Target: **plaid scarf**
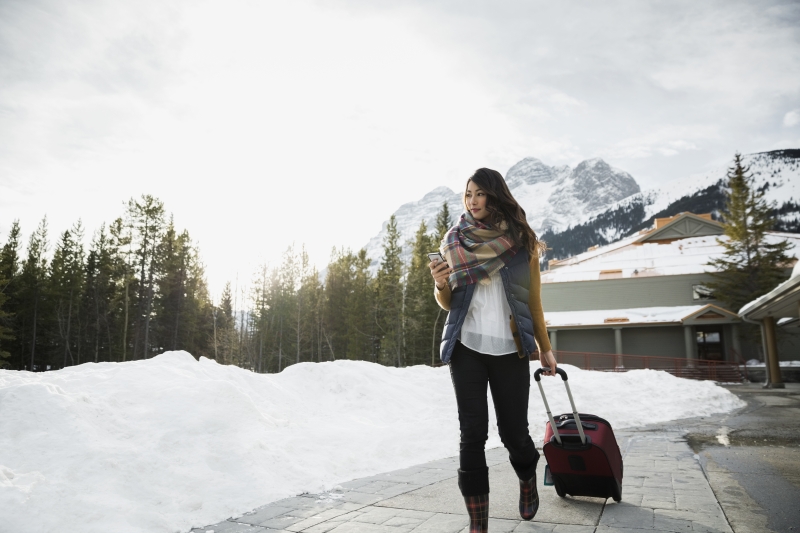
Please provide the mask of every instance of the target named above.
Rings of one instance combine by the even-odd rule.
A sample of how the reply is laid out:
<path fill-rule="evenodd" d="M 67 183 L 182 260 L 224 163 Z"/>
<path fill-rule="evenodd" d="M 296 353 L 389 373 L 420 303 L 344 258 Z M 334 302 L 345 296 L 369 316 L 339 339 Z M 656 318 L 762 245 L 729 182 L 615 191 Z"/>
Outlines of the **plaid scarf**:
<path fill-rule="evenodd" d="M 442 242 L 440 251 L 453 271 L 449 278 L 451 289 L 461 286 L 465 286 L 486 279 L 501 268 L 517 253 L 518 249 L 503 229 L 493 229 L 488 225 L 474 219 L 469 212 L 462 214 L 458 223 L 447 232 Z"/>

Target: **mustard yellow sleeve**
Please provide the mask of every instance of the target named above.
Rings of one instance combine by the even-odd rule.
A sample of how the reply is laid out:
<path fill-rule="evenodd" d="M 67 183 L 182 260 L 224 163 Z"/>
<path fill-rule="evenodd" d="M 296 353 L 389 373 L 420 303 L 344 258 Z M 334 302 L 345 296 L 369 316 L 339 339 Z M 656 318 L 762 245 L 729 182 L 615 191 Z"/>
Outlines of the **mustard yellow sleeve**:
<path fill-rule="evenodd" d="M 450 311 L 451 291 L 450 285 L 446 283 L 444 288 L 441 290 L 438 289 L 434 282 L 434 295 L 437 302 L 440 307 L 446 311 Z"/>
<path fill-rule="evenodd" d="M 534 335 L 540 352 L 546 352 L 551 350 L 551 346 L 546 327 L 541 300 L 541 284 L 540 267 L 538 257 L 533 257 L 530 262 L 530 281 L 529 298 L 528 302 L 534 326 Z"/>

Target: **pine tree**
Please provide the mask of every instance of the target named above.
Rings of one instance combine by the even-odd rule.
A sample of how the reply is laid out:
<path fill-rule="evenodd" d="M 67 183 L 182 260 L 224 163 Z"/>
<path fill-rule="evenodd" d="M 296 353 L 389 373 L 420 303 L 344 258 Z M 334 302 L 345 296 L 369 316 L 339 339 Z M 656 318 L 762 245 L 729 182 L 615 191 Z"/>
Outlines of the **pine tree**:
<path fill-rule="evenodd" d="M 766 233 L 774 228 L 776 221 L 771 214 L 773 207 L 764 200 L 764 192 L 753 188 L 753 179 L 748 167 L 743 165 L 740 154 L 737 153 L 727 175 L 729 189 L 723 223 L 724 233 L 729 239 L 716 241 L 725 248 L 724 257 L 711 260 L 707 265 L 713 268 L 715 281 L 708 284 L 718 298 L 733 311 L 737 311 L 745 304 L 773 289 L 784 277 L 784 271 L 791 261 L 786 252 L 790 246 L 787 241 L 769 242 Z"/>
<path fill-rule="evenodd" d="M 119 283 L 120 288 L 117 299 L 111 303 L 112 307 L 119 310 L 119 324 L 118 339 L 120 350 L 119 360 L 123 362 L 127 361 L 131 346 L 130 335 L 132 328 L 132 309 L 138 308 L 135 286 L 135 272 L 133 260 L 133 236 L 134 230 L 132 217 L 127 215 L 125 221 L 121 218 L 116 219 L 109 228 L 111 239 L 111 247 L 115 251 L 112 264 L 113 279 Z"/>
<path fill-rule="evenodd" d="M 7 309 L 12 308 L 18 308 L 15 296 L 18 288 L 19 276 L 19 246 L 20 230 L 19 223 L 16 219 L 12 224 L 6 243 L 0 251 L 0 368 L 8 366 L 11 354 L 8 350 L 11 346 L 10 341 L 15 341 L 15 314 Z"/>
<path fill-rule="evenodd" d="M 392 215 L 388 225 L 383 247 L 383 255 L 377 279 L 376 323 L 381 334 L 381 351 L 387 363 L 391 363 L 399 367 L 405 366 L 404 325 L 404 311 L 405 299 L 403 278 L 404 270 L 401 256 L 402 248 L 399 241 L 400 236 L 395 215 Z"/>
<path fill-rule="evenodd" d="M 11 318 L 11 314 L 3 308 L 9 298 L 5 293 L 10 281 L 0 275 L 0 369 L 9 366 L 8 361 L 11 353 L 4 349 L 4 341 L 10 341 L 15 339 L 12 333 L 12 329 L 7 325 Z"/>
<path fill-rule="evenodd" d="M 78 353 L 81 345 L 80 336 L 75 334 L 77 329 L 80 333 L 79 313 L 80 309 L 79 303 L 82 298 L 85 272 L 83 246 L 81 242 L 83 234 L 82 226 L 79 220 L 72 229 L 63 232 L 57 244 L 51 264 L 49 282 L 49 292 L 53 300 L 53 306 L 56 329 L 58 334 L 53 343 L 60 348 L 55 356 L 63 355 L 63 360 L 57 360 L 61 367 L 66 367 L 68 362 L 73 365 L 81 362 Z"/>
<path fill-rule="evenodd" d="M 91 359 L 96 363 L 102 359 L 108 361 L 118 360 L 114 355 L 119 344 L 114 342 L 113 338 L 121 324 L 115 320 L 115 303 L 120 301 L 115 278 L 115 261 L 118 251 L 114 246 L 112 238 L 106 231 L 106 227 L 103 223 L 93 237 L 86 260 L 83 313 L 87 324 L 86 343 Z"/>
<path fill-rule="evenodd" d="M 30 355 L 30 370 L 36 370 L 37 345 L 40 341 L 40 337 L 46 337 L 45 323 L 42 318 L 48 316 L 47 307 L 48 301 L 47 286 L 48 266 L 46 254 L 49 245 L 47 220 L 46 216 L 40 223 L 35 231 L 30 237 L 27 250 L 27 256 L 22 265 L 19 294 L 21 322 L 20 333 L 23 346 Z M 39 351 L 39 355 L 42 360 L 47 360 L 47 355 Z"/>
<path fill-rule="evenodd" d="M 161 242 L 164 230 L 164 204 L 159 200 L 149 195 L 143 195 L 140 201 L 131 199 L 128 204 L 128 212 L 129 224 L 134 228 L 137 242 L 135 253 L 139 271 L 138 290 L 139 307 L 137 313 L 136 336 L 134 342 L 133 358 L 140 352 L 143 358 L 148 358 L 151 354 L 150 330 L 155 294 L 155 287 L 159 272 L 160 265 L 158 261 L 157 246 Z"/>
<path fill-rule="evenodd" d="M 348 345 L 348 315 L 345 311 L 350 306 L 354 288 L 355 269 L 354 264 L 356 258 L 350 250 L 333 248 L 327 268 L 324 288 L 322 333 L 331 353 L 331 358 L 335 359 L 337 352 L 341 358 L 350 352 Z"/>
<path fill-rule="evenodd" d="M 215 358 L 218 363 L 223 364 L 231 364 L 233 361 L 235 332 L 233 310 L 233 296 L 230 282 L 226 282 L 221 297 L 219 306 L 214 309 L 214 335 L 216 344 L 215 349 Z"/>
<path fill-rule="evenodd" d="M 451 216 L 449 211 L 449 207 L 446 200 L 437 214 L 436 221 L 435 235 L 437 240 L 436 247 L 438 249 L 439 244 L 452 224 Z"/>
<path fill-rule="evenodd" d="M 422 221 L 411 244 L 412 252 L 408 270 L 406 296 L 406 319 L 407 327 L 406 340 L 408 364 L 425 364 L 433 361 L 437 344 L 436 333 L 437 325 L 436 320 L 439 308 L 433 296 L 433 281 L 430 274 L 428 252 L 435 251 L 438 245 L 437 235 L 428 234 L 427 225 Z"/>
<path fill-rule="evenodd" d="M 268 266 L 263 264 L 253 284 L 253 295 L 252 299 L 254 308 L 251 312 L 251 318 L 254 328 L 254 338 L 257 345 L 255 371 L 261 373 L 263 369 L 268 368 L 269 338 L 271 326 L 270 321 L 271 317 L 270 294 L 270 285 L 269 281 L 270 275 Z"/>
<path fill-rule="evenodd" d="M 375 320 L 376 281 L 371 274 L 369 269 L 371 262 L 365 249 L 360 249 L 353 261 L 352 289 L 344 309 L 347 323 L 347 334 L 346 355 L 348 359 L 355 360 L 377 361 L 380 344 L 377 324 Z"/>

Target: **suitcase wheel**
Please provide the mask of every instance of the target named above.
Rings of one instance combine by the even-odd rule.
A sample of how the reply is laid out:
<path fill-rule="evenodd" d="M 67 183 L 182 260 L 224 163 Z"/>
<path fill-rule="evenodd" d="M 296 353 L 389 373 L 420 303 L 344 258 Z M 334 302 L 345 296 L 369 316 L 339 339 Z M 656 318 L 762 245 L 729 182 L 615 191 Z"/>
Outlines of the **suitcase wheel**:
<path fill-rule="evenodd" d="M 615 484 L 615 485 L 612 489 L 612 497 L 615 502 L 619 503 L 621 500 L 621 487 Z"/>
<path fill-rule="evenodd" d="M 555 477 L 554 482 L 554 487 L 558 496 L 562 498 L 566 498 L 566 493 L 561 481 Z"/>

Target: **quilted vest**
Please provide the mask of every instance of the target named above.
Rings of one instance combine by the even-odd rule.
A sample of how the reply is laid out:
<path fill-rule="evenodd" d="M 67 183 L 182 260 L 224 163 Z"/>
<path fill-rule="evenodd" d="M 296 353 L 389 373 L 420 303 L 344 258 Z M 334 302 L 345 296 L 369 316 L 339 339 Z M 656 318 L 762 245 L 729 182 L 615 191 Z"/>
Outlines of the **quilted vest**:
<path fill-rule="evenodd" d="M 534 334 L 533 321 L 528 304 L 528 298 L 530 286 L 530 276 L 529 255 L 527 250 L 520 250 L 499 272 L 502 280 L 507 300 L 518 332 L 524 355 L 528 357 L 537 349 Z M 451 308 L 445 323 L 440 348 L 440 357 L 443 363 L 449 363 L 456 342 L 459 338 L 461 328 L 466 317 L 475 288 L 474 284 L 465 285 L 452 290 L 450 304 Z"/>

